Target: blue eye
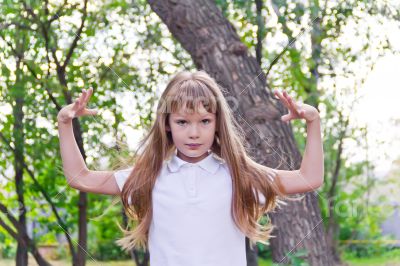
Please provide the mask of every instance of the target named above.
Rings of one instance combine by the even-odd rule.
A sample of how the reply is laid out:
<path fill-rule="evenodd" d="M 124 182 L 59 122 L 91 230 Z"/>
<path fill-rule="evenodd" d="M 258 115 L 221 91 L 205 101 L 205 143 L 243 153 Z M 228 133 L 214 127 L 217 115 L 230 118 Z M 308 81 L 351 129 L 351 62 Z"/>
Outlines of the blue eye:
<path fill-rule="evenodd" d="M 209 124 L 211 122 L 210 119 L 204 119 L 201 121 L 205 124 Z"/>

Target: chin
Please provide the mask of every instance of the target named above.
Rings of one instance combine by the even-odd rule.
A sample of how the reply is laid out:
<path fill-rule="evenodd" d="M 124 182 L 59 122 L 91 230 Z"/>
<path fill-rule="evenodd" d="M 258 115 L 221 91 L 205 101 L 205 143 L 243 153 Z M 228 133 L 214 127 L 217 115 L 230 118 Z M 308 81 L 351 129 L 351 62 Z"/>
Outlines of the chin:
<path fill-rule="evenodd" d="M 194 150 L 193 151 L 185 149 L 183 153 L 181 149 L 180 152 L 184 155 L 188 157 L 194 158 L 199 157 L 203 155 L 208 152 L 208 148 L 207 150 L 200 151 Z"/>
<path fill-rule="evenodd" d="M 183 154 L 188 157 L 193 157 L 193 158 L 202 156 L 205 152 L 206 153 L 206 151 L 204 152 L 188 152 Z"/>

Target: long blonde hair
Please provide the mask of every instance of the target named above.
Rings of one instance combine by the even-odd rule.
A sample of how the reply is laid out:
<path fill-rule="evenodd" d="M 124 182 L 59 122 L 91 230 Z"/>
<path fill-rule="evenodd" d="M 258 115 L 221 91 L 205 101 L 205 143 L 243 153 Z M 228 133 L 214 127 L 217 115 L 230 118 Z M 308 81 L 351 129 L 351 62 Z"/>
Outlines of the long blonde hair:
<path fill-rule="evenodd" d="M 138 155 L 133 169 L 125 184 L 121 194 L 122 202 L 127 216 L 136 222 L 136 227 L 131 231 L 122 229 L 126 236 L 116 241 L 122 248 L 128 250 L 135 248 L 147 248 L 148 234 L 152 216 L 152 190 L 157 177 L 160 173 L 164 160 L 170 157 L 175 150 L 171 135 L 166 129 L 169 114 L 179 111 L 183 106 L 197 113 L 202 104 L 206 111 L 216 113 L 216 130 L 214 142 L 211 148 L 213 152 L 224 160 L 229 168 L 232 179 L 233 193 L 231 207 L 231 214 L 238 228 L 250 239 L 252 244 L 259 242 L 266 244 L 265 240 L 269 239 L 273 226 L 269 223 L 261 226 L 258 222 L 263 214 L 274 209 L 279 202 L 278 197 L 286 198 L 279 186 L 269 180 L 268 176 L 274 178 L 277 173 L 273 170 L 257 163 L 250 157 L 244 144 L 245 140 L 244 133 L 233 117 L 232 113 L 217 83 L 204 71 L 189 72 L 185 71 L 178 73 L 171 79 L 162 95 L 158 104 L 156 118 L 148 134 L 140 141 L 139 146 L 144 150 Z M 265 203 L 261 204 L 257 190 L 264 197 Z"/>

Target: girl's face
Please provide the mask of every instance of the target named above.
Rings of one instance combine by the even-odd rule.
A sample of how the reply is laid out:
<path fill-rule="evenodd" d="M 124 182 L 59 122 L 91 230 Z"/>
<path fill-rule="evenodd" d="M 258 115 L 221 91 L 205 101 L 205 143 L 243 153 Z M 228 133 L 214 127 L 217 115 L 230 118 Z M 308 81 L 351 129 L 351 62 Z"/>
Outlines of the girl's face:
<path fill-rule="evenodd" d="M 170 114 L 168 119 L 169 125 L 167 125 L 167 131 L 170 131 L 175 145 L 177 149 L 177 156 L 183 160 L 192 163 L 200 161 L 208 155 L 208 151 L 211 147 L 213 143 L 216 129 L 216 115 L 213 113 L 209 113 L 202 105 L 198 113 L 188 113 L 181 109 L 179 112 Z"/>

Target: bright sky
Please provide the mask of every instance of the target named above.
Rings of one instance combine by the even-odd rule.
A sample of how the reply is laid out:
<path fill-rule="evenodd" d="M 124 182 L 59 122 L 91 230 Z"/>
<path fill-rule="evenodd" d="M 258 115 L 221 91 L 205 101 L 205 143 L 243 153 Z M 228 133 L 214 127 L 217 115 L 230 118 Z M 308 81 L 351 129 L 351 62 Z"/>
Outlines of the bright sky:
<path fill-rule="evenodd" d="M 374 69 L 369 75 L 363 86 L 359 90 L 361 97 L 358 104 L 354 105 L 351 114 L 351 122 L 360 125 L 367 125 L 368 129 L 369 158 L 376 163 L 376 175 L 381 176 L 390 170 L 392 161 L 400 157 L 400 117 L 400 90 L 398 87 L 398 77 L 400 77 L 400 56 L 388 55 L 378 60 Z M 366 154 L 356 143 L 350 142 L 346 142 L 348 146 L 344 149 L 349 153 L 349 162 L 357 162 L 365 159 Z M 131 99 L 126 95 L 120 98 L 120 102 L 126 111 L 125 116 L 127 120 L 135 117 L 134 111 L 131 107 L 133 103 Z M 129 147 L 134 147 L 142 134 L 140 131 L 127 127 L 126 132 Z M 398 125 L 394 125 L 393 119 L 398 119 Z"/>
<path fill-rule="evenodd" d="M 364 96 L 357 106 L 356 104 L 353 110 L 354 120 L 358 124 L 368 126 L 370 152 L 369 155 L 371 159 L 375 159 L 377 164 L 376 173 L 379 176 L 384 175 L 390 168 L 392 161 L 400 157 L 400 91 L 399 87 L 400 69 L 400 55 L 393 55 L 383 57 L 377 62 L 376 67 L 370 74 L 360 91 Z M 365 158 L 365 154 L 360 154 L 352 159 L 357 162 L 361 157 Z M 357 147 L 348 147 L 348 149 L 357 149 Z M 393 121 L 397 119 L 397 126 Z M 386 152 L 387 158 L 384 157 Z"/>
<path fill-rule="evenodd" d="M 359 88 L 360 93 L 364 95 L 360 100 L 358 104 L 353 107 L 351 115 L 353 123 L 360 125 L 367 125 L 369 130 L 369 136 L 368 136 L 370 148 L 369 158 L 375 161 L 377 168 L 376 174 L 381 175 L 387 172 L 390 168 L 392 161 L 400 156 L 400 114 L 400 110 L 398 102 L 400 99 L 400 91 L 397 87 L 397 77 L 400 77 L 400 56 L 388 55 L 378 60 L 375 68 L 369 75 L 363 87 Z M 132 92 L 127 92 L 120 96 L 117 104 L 121 104 L 126 111 L 124 115 L 127 120 L 134 122 L 135 114 L 131 107 L 134 106 L 132 99 L 129 95 Z M 349 161 L 358 161 L 365 158 L 365 154 L 355 143 L 347 143 L 345 151 L 355 155 L 349 156 Z M 392 24 L 386 31 L 390 34 L 391 43 L 395 45 L 397 50 L 400 51 L 400 33 L 397 25 Z M 126 127 L 125 132 L 128 137 L 127 139 L 129 147 L 135 147 L 138 140 L 142 134 L 140 131 L 134 130 L 130 127 Z M 10 106 L 0 106 L 0 122 L 4 114 L 12 112 Z M 113 136 L 106 135 L 102 138 L 105 143 L 109 143 L 113 142 Z M 382 31 L 382 27 L 372 21 L 369 25 L 376 28 L 375 32 Z M 349 31 L 351 36 L 352 46 L 356 47 L 355 38 L 353 33 Z M 390 119 L 398 119 L 398 126 L 393 125 Z M 164 88 L 165 85 L 160 84 L 159 88 Z M 89 50 L 90 48 L 90 43 L 86 43 Z M 299 40 L 298 42 L 299 46 L 303 40 Z M 349 38 L 345 38 L 348 40 L 342 40 L 348 43 Z M 157 53 L 152 56 L 160 56 Z M 92 106 L 97 106 L 93 102 Z"/>
<path fill-rule="evenodd" d="M 397 78 L 400 77 L 400 55 L 397 56 L 389 55 L 378 60 L 374 69 L 369 75 L 363 86 L 359 90 L 362 96 L 357 104 L 353 108 L 351 114 L 351 122 L 360 125 L 367 125 L 368 129 L 369 158 L 376 163 L 376 175 L 381 176 L 389 171 L 393 160 L 400 157 L 400 91 Z M 349 158 L 349 162 L 356 162 L 365 159 L 366 153 L 355 143 L 346 141 L 347 145 L 344 151 L 352 154 Z M 125 132 L 127 136 L 128 146 L 135 147 L 138 139 L 143 135 L 140 131 L 127 127 Z M 126 95 L 120 98 L 120 103 L 126 111 L 124 115 L 127 120 L 135 117 L 134 110 L 131 110 L 132 102 Z M 394 125 L 393 119 L 397 119 L 398 124 Z"/>

